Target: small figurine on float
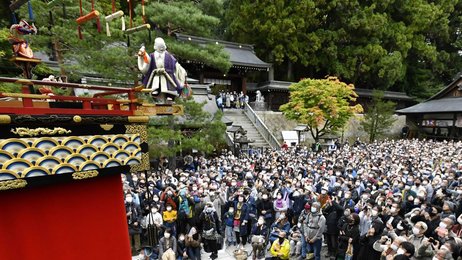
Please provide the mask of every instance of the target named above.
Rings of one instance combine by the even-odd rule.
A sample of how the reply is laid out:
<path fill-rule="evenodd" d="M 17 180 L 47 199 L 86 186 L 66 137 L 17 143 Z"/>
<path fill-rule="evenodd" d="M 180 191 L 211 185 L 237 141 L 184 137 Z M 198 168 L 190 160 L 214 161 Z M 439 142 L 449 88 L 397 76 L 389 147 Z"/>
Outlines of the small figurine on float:
<path fill-rule="evenodd" d="M 182 92 L 182 90 L 186 83 L 186 78 L 187 74 L 185 70 L 177 61 L 174 56 L 167 51 L 167 46 L 162 38 L 156 38 L 154 45 L 154 53 L 147 54 L 144 46 L 141 47 L 138 53 L 138 68 L 144 75 L 142 82 L 145 88 L 152 90 L 151 94 L 155 97 L 164 102 L 173 100 L 174 98 L 179 96 Z"/>
<path fill-rule="evenodd" d="M 11 37 L 9 37 L 9 41 L 12 45 L 15 56 L 20 57 L 31 59 L 34 57 L 32 49 L 31 49 L 27 40 L 23 38 L 24 35 L 37 34 L 37 29 L 34 24 L 30 25 L 26 20 L 22 20 L 17 24 L 13 24 L 10 28 Z"/>
<path fill-rule="evenodd" d="M 40 94 L 42 94 L 50 96 L 54 96 L 55 94 L 53 91 L 51 86 L 43 85 L 38 89 Z M 56 82 L 61 83 L 63 82 L 61 78 L 61 77 L 56 78 L 54 75 L 50 75 L 49 77 L 42 79 L 42 81 L 49 82 Z"/>

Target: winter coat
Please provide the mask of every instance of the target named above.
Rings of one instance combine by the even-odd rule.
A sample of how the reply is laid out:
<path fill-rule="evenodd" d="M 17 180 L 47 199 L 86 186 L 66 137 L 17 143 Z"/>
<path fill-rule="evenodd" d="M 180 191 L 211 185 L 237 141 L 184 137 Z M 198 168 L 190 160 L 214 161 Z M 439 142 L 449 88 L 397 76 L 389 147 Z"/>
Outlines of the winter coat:
<path fill-rule="evenodd" d="M 264 216 L 265 220 L 274 219 L 274 213 L 273 204 L 270 199 L 265 200 L 261 199 L 257 202 L 257 216 Z M 266 211 L 265 215 L 264 213 L 263 215 L 262 211 Z"/>
<path fill-rule="evenodd" d="M 353 252 L 356 256 L 359 252 L 359 241 L 360 237 L 359 226 L 358 224 L 352 225 L 348 224 L 344 224 L 344 226 L 340 229 L 346 234 L 342 235 L 343 234 L 339 235 L 339 241 L 338 246 L 339 252 L 343 252 L 342 253 L 346 252 L 350 238 L 352 238 Z"/>
<path fill-rule="evenodd" d="M 323 211 L 324 215 L 326 219 L 326 224 L 327 228 L 326 229 L 326 233 L 332 235 L 337 235 L 339 234 L 339 230 L 337 226 L 338 221 L 343 214 L 343 208 L 339 207 L 341 206 L 335 202 L 332 202 L 332 206 L 326 206 L 326 207 Z"/>
<path fill-rule="evenodd" d="M 371 236 L 370 237 L 365 235 L 360 238 L 360 251 L 358 257 L 358 259 L 371 259 L 369 260 L 376 259 L 380 259 L 381 253 L 382 252 L 376 251 L 373 247 L 374 243 L 380 239 L 380 233 L 377 234 L 379 235 Z"/>

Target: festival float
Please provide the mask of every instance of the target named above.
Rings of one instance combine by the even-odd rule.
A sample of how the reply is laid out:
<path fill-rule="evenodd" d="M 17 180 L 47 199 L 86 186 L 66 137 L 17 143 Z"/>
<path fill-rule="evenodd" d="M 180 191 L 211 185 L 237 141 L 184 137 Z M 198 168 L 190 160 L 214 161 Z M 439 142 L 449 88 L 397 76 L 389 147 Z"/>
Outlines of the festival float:
<path fill-rule="evenodd" d="M 131 259 L 131 254 L 121 178 L 121 174 L 149 171 L 147 124 L 151 115 L 181 115 L 184 107 L 172 103 L 143 103 L 139 96 L 156 94 L 164 98 L 162 89 L 171 89 L 173 83 L 180 97 L 186 77 L 184 70 L 180 76 L 171 73 L 169 66 L 179 66 L 172 63 L 174 59 L 169 53 L 165 69 L 154 66 L 144 48 L 140 50 L 138 64 L 148 81 L 160 84 L 158 90 L 141 86 L 125 88 L 60 82 L 53 77 L 43 80 L 32 80 L 32 68 L 41 61 L 36 59 L 28 43 L 21 35 L 36 33 L 36 27 L 23 20 L 11 27 L 11 40 L 14 56 L 11 60 L 23 70 L 24 78 L 14 78 L 0 77 L 0 82 L 20 84 L 22 93 L 0 93 L 0 196 L 2 203 L 0 243 L 0 259 Z M 90 97 L 67 96 L 54 93 L 54 88 L 69 89 L 84 89 L 96 94 Z M 123 16 L 122 11 L 115 11 L 106 18 L 106 23 Z M 80 23 L 95 18 L 96 9 L 89 14 L 81 14 Z M 166 52 L 163 40 L 155 39 L 162 45 L 159 51 Z M 169 97 L 175 93 L 168 92 Z"/>

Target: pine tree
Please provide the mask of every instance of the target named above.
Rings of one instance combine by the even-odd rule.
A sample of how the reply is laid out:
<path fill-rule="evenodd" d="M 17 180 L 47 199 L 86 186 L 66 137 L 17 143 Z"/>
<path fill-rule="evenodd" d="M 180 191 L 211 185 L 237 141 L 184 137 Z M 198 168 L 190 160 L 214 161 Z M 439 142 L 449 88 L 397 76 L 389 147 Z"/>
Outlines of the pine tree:
<path fill-rule="evenodd" d="M 372 142 L 378 138 L 383 137 L 396 120 L 393 116 L 395 109 L 396 103 L 389 101 L 384 101 L 383 99 L 384 95 L 383 91 L 373 90 L 372 104 L 364 115 L 364 120 L 360 124 L 363 129 L 369 136 L 369 142 Z"/>

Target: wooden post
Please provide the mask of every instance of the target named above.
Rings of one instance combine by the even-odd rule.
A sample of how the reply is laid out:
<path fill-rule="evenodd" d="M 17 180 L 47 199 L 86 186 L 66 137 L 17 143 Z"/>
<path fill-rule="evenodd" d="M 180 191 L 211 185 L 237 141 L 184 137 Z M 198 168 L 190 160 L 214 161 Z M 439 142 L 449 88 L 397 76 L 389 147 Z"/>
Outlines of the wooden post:
<path fill-rule="evenodd" d="M 246 87 L 247 80 L 246 76 L 244 76 L 242 77 L 242 81 L 241 90 L 243 91 L 244 95 L 247 94 L 247 85 Z"/>

